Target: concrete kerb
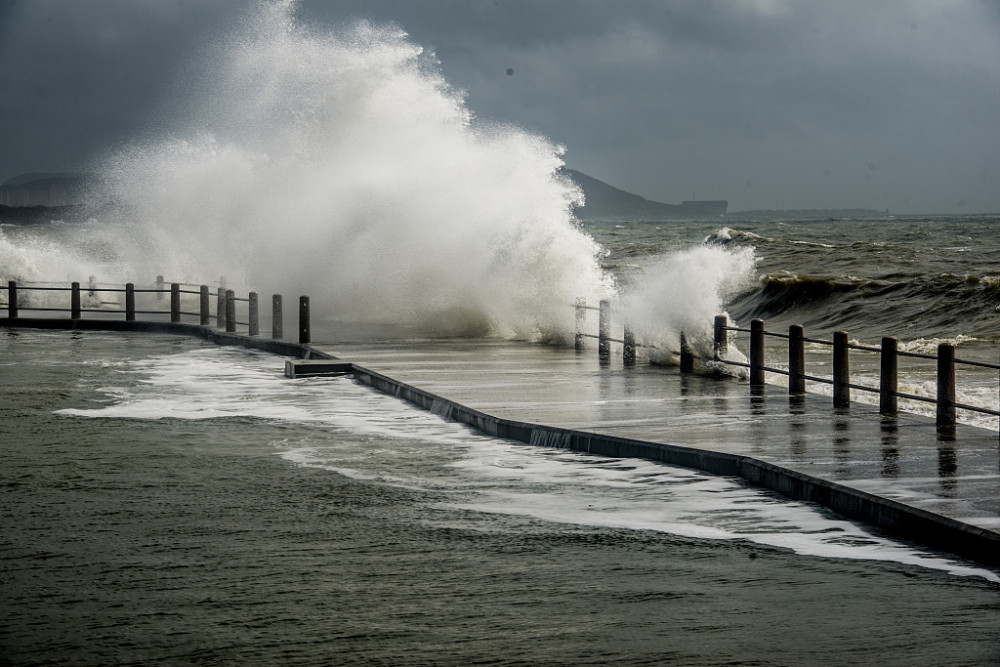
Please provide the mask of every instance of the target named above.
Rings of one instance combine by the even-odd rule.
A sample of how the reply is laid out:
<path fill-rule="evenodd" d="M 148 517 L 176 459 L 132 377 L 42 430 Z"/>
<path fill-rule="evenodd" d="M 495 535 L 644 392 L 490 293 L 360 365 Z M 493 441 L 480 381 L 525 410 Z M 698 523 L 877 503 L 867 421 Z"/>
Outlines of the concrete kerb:
<path fill-rule="evenodd" d="M 485 434 L 537 446 L 555 447 L 616 458 L 638 458 L 697 470 L 717 475 L 741 478 L 751 485 L 776 492 L 790 499 L 816 503 L 845 517 L 879 527 L 888 533 L 989 565 L 1000 565 L 1000 534 L 840 484 L 781 467 L 752 457 L 605 435 L 504 419 L 487 414 L 357 365 L 353 364 L 353 374 L 356 381 L 430 411 L 446 419 L 467 425 Z"/>
<path fill-rule="evenodd" d="M 254 337 L 220 331 L 210 327 L 183 323 L 86 319 L 20 318 L 0 318 L 0 327 L 69 330 L 81 330 L 164 333 L 197 337 L 219 345 L 237 346 L 300 359 L 337 359 L 331 355 L 314 349 L 307 345 L 278 340 Z"/>

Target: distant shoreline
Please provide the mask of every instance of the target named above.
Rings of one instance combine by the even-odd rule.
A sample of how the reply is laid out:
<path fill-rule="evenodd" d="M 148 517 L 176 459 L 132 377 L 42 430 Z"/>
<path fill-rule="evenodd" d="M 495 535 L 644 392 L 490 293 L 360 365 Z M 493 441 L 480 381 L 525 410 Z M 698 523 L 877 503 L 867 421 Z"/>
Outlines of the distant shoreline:
<path fill-rule="evenodd" d="M 54 220 L 69 222 L 82 222 L 92 217 L 93 211 L 90 207 L 80 205 L 46 206 L 37 205 L 33 206 L 21 206 L 15 207 L 0 205 L 0 224 L 10 224 L 27 225 L 46 224 Z"/>

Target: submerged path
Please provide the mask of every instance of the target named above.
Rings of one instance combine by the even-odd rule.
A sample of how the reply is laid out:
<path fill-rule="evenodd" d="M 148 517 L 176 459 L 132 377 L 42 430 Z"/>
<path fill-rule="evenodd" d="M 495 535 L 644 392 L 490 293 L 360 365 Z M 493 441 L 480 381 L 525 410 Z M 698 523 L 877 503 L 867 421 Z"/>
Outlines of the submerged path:
<path fill-rule="evenodd" d="M 355 377 L 360 381 L 496 435 L 541 445 L 560 446 L 614 456 L 647 458 L 740 477 L 793 498 L 818 502 L 848 517 L 866 521 L 913 540 L 994 565 L 1000 564 L 1000 451 L 997 432 L 961 425 L 952 433 L 940 433 L 931 419 L 903 412 L 891 420 L 878 414 L 877 407 L 854 402 L 850 408 L 835 411 L 828 396 L 789 397 L 782 387 L 771 387 L 754 397 L 745 382 L 679 373 L 677 369 L 639 364 L 624 368 L 618 358 L 602 366 L 593 350 L 584 352 L 502 340 L 443 340 L 328 343 L 314 348 L 354 364 Z"/>

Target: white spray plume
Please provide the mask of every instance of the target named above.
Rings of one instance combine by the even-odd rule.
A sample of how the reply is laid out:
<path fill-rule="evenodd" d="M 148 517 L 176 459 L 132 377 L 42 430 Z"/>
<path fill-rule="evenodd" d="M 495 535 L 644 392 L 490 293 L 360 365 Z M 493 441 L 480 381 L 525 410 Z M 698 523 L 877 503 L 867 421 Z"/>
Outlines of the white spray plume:
<path fill-rule="evenodd" d="M 612 294 L 614 281 L 599 268 L 599 245 L 577 227 L 571 208 L 583 198 L 580 190 L 560 172 L 562 148 L 518 128 L 477 123 L 460 93 L 444 82 L 436 62 L 399 29 L 362 23 L 334 32 L 296 24 L 289 4 L 261 5 L 252 13 L 241 33 L 225 45 L 188 103 L 190 114 L 176 135 L 129 146 L 108 159 L 103 176 L 125 216 L 118 235 L 124 261 L 134 271 L 160 273 L 175 281 L 207 282 L 222 274 L 236 287 L 312 297 L 314 312 L 350 319 L 430 324 L 455 333 L 566 335 L 572 326 L 575 297 L 598 299 Z"/>
<path fill-rule="evenodd" d="M 753 248 L 734 249 L 707 243 L 664 255 L 644 270 L 642 278 L 626 293 L 622 295 L 620 308 L 624 318 L 638 337 L 652 345 L 649 356 L 657 361 L 669 361 L 671 356 L 666 350 L 680 350 L 679 337 L 684 332 L 690 345 L 700 354 L 711 357 L 714 317 L 725 314 L 724 304 L 739 292 L 753 285 L 756 261 Z"/>

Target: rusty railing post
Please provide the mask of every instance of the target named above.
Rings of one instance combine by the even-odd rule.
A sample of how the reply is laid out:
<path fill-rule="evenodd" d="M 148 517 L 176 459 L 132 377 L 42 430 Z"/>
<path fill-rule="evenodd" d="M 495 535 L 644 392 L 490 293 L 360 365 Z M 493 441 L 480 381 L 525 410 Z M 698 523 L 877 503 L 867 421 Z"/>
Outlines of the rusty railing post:
<path fill-rule="evenodd" d="M 71 287 L 71 319 L 80 319 L 81 315 L 81 303 L 80 282 L 72 282 Z"/>
<path fill-rule="evenodd" d="M 282 297 L 279 293 L 272 295 L 272 339 L 279 339 L 283 338 L 283 314 Z"/>
<path fill-rule="evenodd" d="M 881 345 L 880 368 L 880 413 L 884 415 L 896 415 L 898 407 L 898 359 L 897 355 L 898 341 L 895 337 L 882 337 Z"/>
<path fill-rule="evenodd" d="M 200 285 L 199 290 L 199 304 L 200 326 L 206 327 L 210 325 L 211 316 L 210 313 L 210 293 L 208 285 Z"/>
<path fill-rule="evenodd" d="M 750 360 L 750 385 L 752 390 L 762 390 L 765 384 L 765 373 L 764 369 L 765 363 L 764 326 L 764 322 L 761 318 L 756 318 L 751 321 Z"/>
<path fill-rule="evenodd" d="M 235 333 L 237 324 L 236 317 L 236 302 L 234 290 L 226 290 L 225 299 L 226 324 L 225 331 L 228 333 Z"/>
<path fill-rule="evenodd" d="M 947 343 L 938 344 L 937 364 L 937 398 L 936 420 L 938 426 L 953 427 L 956 423 L 956 409 L 955 405 L 956 397 L 955 374 L 955 354 L 954 345 Z"/>
<path fill-rule="evenodd" d="M 627 326 L 625 325 L 623 335 L 623 365 L 628 366 L 633 366 L 636 362 L 636 352 L 635 337 L 633 331 Z"/>
<path fill-rule="evenodd" d="M 717 315 L 714 320 L 714 347 L 713 345 L 714 359 L 717 361 L 723 359 L 727 355 L 728 349 L 728 317 L 725 315 Z"/>
<path fill-rule="evenodd" d="M 610 300 L 605 299 L 600 301 L 599 320 L 599 340 L 598 345 L 599 359 L 603 361 L 609 360 L 611 347 L 610 339 Z"/>
<path fill-rule="evenodd" d="M 8 317 L 13 319 L 18 317 L 18 307 L 17 284 L 15 280 L 8 280 Z"/>
<path fill-rule="evenodd" d="M 789 356 L 788 361 L 788 391 L 789 395 L 805 393 L 804 335 L 804 327 L 798 324 L 789 326 L 788 343 Z"/>
<path fill-rule="evenodd" d="M 180 293 L 180 285 L 177 283 L 171 283 L 170 290 L 170 321 L 173 323 L 179 323 L 181 320 Z"/>
<path fill-rule="evenodd" d="M 125 287 L 125 315 L 126 321 L 135 321 L 136 315 L 135 292 L 135 288 L 133 283 L 127 283 Z"/>
<path fill-rule="evenodd" d="M 299 344 L 306 345 L 311 344 L 310 314 L 309 305 L 309 296 L 300 296 L 299 305 Z"/>
<path fill-rule="evenodd" d="M 577 351 L 584 350 L 584 340 L 583 329 L 585 325 L 586 313 L 586 298 L 578 297 L 575 304 L 575 335 L 574 346 Z"/>
<path fill-rule="evenodd" d="M 255 336 L 259 335 L 258 293 L 254 292 L 250 292 L 248 296 L 249 307 L 248 328 L 248 336 Z"/>
<path fill-rule="evenodd" d="M 850 403 L 850 383 L 848 335 L 846 331 L 838 331 L 834 333 L 833 358 L 833 401 L 834 407 L 847 407 Z"/>

